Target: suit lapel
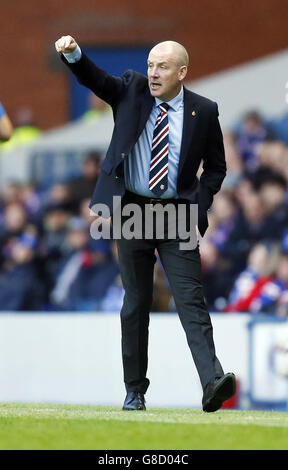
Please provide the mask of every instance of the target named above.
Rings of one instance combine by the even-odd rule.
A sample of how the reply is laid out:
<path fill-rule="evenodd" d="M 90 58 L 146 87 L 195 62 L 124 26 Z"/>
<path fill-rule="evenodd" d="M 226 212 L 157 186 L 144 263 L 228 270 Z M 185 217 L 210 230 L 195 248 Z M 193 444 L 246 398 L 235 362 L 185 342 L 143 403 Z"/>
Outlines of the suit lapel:
<path fill-rule="evenodd" d="M 150 115 L 155 101 L 150 92 L 148 86 L 142 96 L 142 101 L 140 104 L 140 115 L 138 123 L 137 137 L 137 141 L 142 132 Z"/>
<path fill-rule="evenodd" d="M 195 131 L 197 116 L 197 110 L 198 112 L 196 101 L 193 92 L 188 91 L 184 86 L 184 108 L 183 125 L 183 129 L 181 146 L 179 164 L 178 171 L 178 175 L 180 175 L 189 147 Z M 195 116 L 191 113 L 196 112 Z"/>

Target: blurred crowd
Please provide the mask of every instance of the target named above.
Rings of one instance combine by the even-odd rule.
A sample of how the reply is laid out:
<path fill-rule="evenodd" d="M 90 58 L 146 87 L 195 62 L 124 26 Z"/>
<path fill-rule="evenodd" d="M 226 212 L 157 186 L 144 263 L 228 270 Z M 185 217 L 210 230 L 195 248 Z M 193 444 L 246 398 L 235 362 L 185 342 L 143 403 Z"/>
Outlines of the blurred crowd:
<path fill-rule="evenodd" d="M 0 310 L 33 311 L 69 311 L 118 310 L 122 299 L 122 288 L 119 282 L 117 256 L 113 242 L 109 240 L 95 240 L 90 235 L 90 225 L 94 218 L 90 214 L 89 201 L 100 170 L 99 165 L 101 158 L 97 153 L 90 153 L 84 160 L 81 176 L 70 181 L 57 182 L 44 192 L 39 191 L 33 183 L 25 184 L 10 182 L 1 195 L 0 234 L 1 257 L 0 262 Z"/>
<path fill-rule="evenodd" d="M 215 196 L 213 205 L 209 214 L 209 228 L 205 237 L 201 243 L 201 249 L 206 299 L 210 310 L 221 312 L 235 312 L 266 313 L 284 316 L 288 314 L 288 143 L 277 132 L 277 126 L 264 121 L 260 114 L 254 110 L 245 115 L 236 128 L 224 134 L 224 140 L 228 172 L 221 191 Z"/>
<path fill-rule="evenodd" d="M 231 313 L 235 312 L 266 313 L 285 317 L 288 312 L 288 137 L 283 130 L 288 129 L 264 120 L 258 112 L 252 111 L 244 115 L 236 127 L 223 133 L 228 172 L 221 191 L 215 197 L 209 214 L 209 227 L 204 238 L 200 242 L 205 296 L 209 311 Z M 9 182 L 0 194 L 0 311 L 120 311 L 124 295 L 119 273 L 115 243 L 111 240 L 96 240 L 91 237 L 90 230 L 94 217 L 89 208 L 89 202 L 100 171 L 101 155 L 94 151 L 88 154 L 83 161 L 81 174 L 72 180 L 57 181 L 48 189 L 43 190 L 33 181 L 29 183 Z M 161 263 L 157 260 L 155 274 L 155 290 L 153 311 L 176 311 Z"/>

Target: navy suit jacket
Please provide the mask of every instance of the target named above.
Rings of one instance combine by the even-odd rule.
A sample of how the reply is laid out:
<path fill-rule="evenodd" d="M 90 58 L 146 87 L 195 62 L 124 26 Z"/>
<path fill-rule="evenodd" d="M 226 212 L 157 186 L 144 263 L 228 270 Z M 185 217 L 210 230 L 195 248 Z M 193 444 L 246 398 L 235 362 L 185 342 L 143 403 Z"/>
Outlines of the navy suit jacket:
<path fill-rule="evenodd" d="M 61 57 L 64 62 L 75 75 L 79 83 L 87 87 L 112 107 L 115 124 L 111 141 L 106 156 L 101 165 L 101 172 L 91 200 L 90 207 L 97 203 L 104 203 L 113 211 L 113 196 L 123 196 L 125 191 L 123 164 L 124 160 L 131 151 L 142 132 L 150 115 L 154 102 L 149 90 L 147 77 L 132 70 L 128 70 L 120 77 L 114 77 L 94 64 L 83 52 L 81 59 L 75 63 L 68 63 L 62 54 Z M 226 167 L 222 133 L 218 119 L 218 108 L 216 103 L 206 98 L 188 90 L 184 86 L 184 115 L 182 140 L 177 181 L 177 192 L 180 198 L 186 199 L 194 204 L 198 204 L 198 227 L 202 237 L 208 227 L 207 212 L 213 201 L 214 194 L 218 192 L 226 173 Z M 196 175 L 203 159 L 203 171 L 199 181 Z"/>

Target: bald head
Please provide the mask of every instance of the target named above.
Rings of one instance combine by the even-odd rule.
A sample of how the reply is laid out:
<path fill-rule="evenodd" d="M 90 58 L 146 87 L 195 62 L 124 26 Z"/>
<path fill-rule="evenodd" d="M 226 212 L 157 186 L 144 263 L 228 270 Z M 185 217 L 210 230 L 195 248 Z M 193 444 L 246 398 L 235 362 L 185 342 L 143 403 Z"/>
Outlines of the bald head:
<path fill-rule="evenodd" d="M 187 51 L 183 45 L 177 42 L 173 41 L 164 41 L 160 43 L 159 43 L 152 48 L 150 52 L 150 53 L 159 54 L 168 54 L 176 63 L 179 67 L 184 66 L 188 67 L 189 61 L 189 57 Z"/>

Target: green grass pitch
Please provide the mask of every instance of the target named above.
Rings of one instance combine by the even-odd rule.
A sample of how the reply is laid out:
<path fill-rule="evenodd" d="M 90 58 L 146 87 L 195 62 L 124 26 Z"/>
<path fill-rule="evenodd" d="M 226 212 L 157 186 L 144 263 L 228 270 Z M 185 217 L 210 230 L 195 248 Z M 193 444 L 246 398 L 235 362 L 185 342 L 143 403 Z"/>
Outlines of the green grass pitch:
<path fill-rule="evenodd" d="M 56 450 L 89 449 L 112 450 L 186 450 L 215 449 L 228 450 L 245 449 L 249 450 L 264 449 L 288 449 L 288 413 L 261 411 L 220 410 L 215 413 L 206 414 L 200 410 L 186 409 L 151 408 L 144 412 L 122 411 L 120 407 L 115 407 L 84 405 L 72 405 L 17 403 L 1 403 L 0 408 L 0 449 L 11 450 L 34 450 L 43 449 Z"/>

